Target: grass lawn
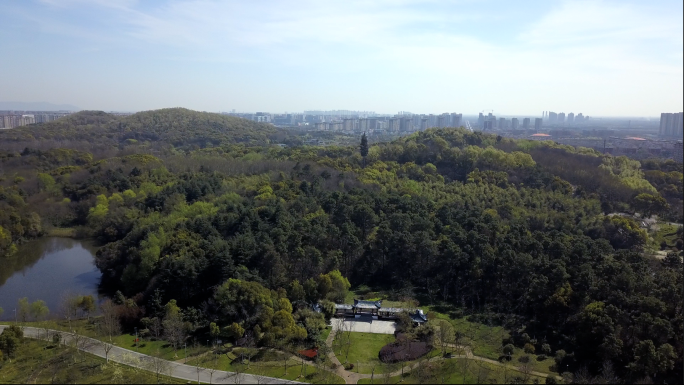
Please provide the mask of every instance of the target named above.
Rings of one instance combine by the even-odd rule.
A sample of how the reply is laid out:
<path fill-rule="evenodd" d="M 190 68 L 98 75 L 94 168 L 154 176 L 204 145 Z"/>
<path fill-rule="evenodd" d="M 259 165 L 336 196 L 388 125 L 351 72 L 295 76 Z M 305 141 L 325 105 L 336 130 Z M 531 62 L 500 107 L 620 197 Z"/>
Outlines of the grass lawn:
<path fill-rule="evenodd" d="M 114 383 L 157 383 L 157 379 L 153 373 L 111 362 L 106 365 L 104 359 L 85 353 L 77 353 L 72 349 L 64 347 L 46 346 L 46 342 L 29 339 L 25 339 L 12 362 L 8 360 L 0 361 L 0 383 Z M 185 381 L 163 376 L 160 380 L 163 383 L 187 383 Z"/>
<path fill-rule="evenodd" d="M 455 319 L 446 314 L 435 311 L 432 307 L 429 307 L 429 315 L 436 319 L 443 319 L 449 321 L 453 326 L 455 332 L 459 332 L 463 337 L 461 344 L 466 345 L 470 347 L 474 355 L 497 360 L 502 354 L 502 340 L 508 337 L 509 333 L 502 327 L 498 326 L 490 326 L 478 323 L 470 322 L 464 317 Z"/>
<path fill-rule="evenodd" d="M 240 354 L 243 350 L 238 348 L 226 354 L 214 355 L 207 355 L 189 360 L 187 365 L 199 365 L 200 367 L 213 368 L 225 371 L 246 373 L 302 382 L 341 384 L 346 383 L 342 378 L 330 372 L 323 370 L 319 370 L 315 367 L 305 364 L 303 365 L 291 355 L 283 352 L 262 349 L 253 357 L 251 361 Z M 252 352 L 258 352 L 254 348 Z"/>
<path fill-rule="evenodd" d="M 182 347 L 175 351 L 171 345 L 165 341 L 161 341 L 143 340 L 139 341 L 136 349 L 135 334 L 123 334 L 121 335 L 112 337 L 112 343 L 117 346 L 149 355 L 156 355 L 159 351 L 159 356 L 169 360 L 181 360 L 185 358 L 185 349 Z M 109 339 L 98 335 L 94 325 L 84 319 L 71 321 L 71 329 L 75 330 L 78 334 L 100 340 L 106 341 Z M 23 326 L 41 328 L 45 326 L 55 330 L 65 331 L 69 331 L 69 322 L 60 320 L 52 320 L 43 322 L 28 322 Z M 195 356 L 204 353 L 210 348 L 203 344 L 194 344 L 188 343 L 187 348 L 187 353 L 189 357 Z M 0 324 L 10 324 L 5 322 Z"/>
<path fill-rule="evenodd" d="M 349 339 L 350 344 L 346 344 L 346 333 L 338 333 L 333 344 L 333 349 L 336 356 L 341 363 L 349 362 L 358 367 L 360 363 L 360 368 L 355 367 L 353 371 L 361 373 L 372 373 L 372 366 L 377 366 L 380 370 L 381 364 L 379 357 L 380 349 L 387 344 L 396 341 L 393 335 L 382 334 L 360 333 L 352 332 Z"/>
<path fill-rule="evenodd" d="M 332 327 L 330 326 L 328 326 L 321 332 L 321 336 L 323 341 L 327 340 L 328 337 L 332 330 Z"/>
<path fill-rule="evenodd" d="M 663 241 L 667 243 L 668 247 L 674 247 L 677 239 L 678 239 L 677 233 L 678 226 L 671 225 L 664 223 L 657 224 L 658 229 L 654 231 L 649 234 L 650 238 L 649 246 L 656 250 L 661 250 L 660 246 Z"/>
<path fill-rule="evenodd" d="M 396 376 L 387 378 L 383 375 L 376 375 L 371 383 L 371 379 L 361 379 L 358 384 L 382 384 L 387 383 L 392 384 L 405 383 L 409 384 L 414 383 L 435 383 L 458 384 L 491 383 L 510 383 L 516 376 L 525 379 L 525 374 L 487 363 L 472 360 L 462 359 L 448 359 L 424 363 L 423 370 L 418 368 L 404 374 L 403 381 L 401 376 Z M 544 384 L 545 379 L 534 376 L 528 376 L 526 383 L 532 383 L 535 379 Z"/>
<path fill-rule="evenodd" d="M 522 349 L 515 348 L 511 361 L 506 363 L 513 366 L 518 366 L 522 365 L 518 360 L 518 358 L 526 355 L 530 357 L 529 363 L 531 366 L 532 370 L 545 373 L 551 373 L 555 375 L 557 373 L 552 373 L 550 367 L 556 363 L 552 357 L 548 357 L 542 361 L 537 361 L 537 354 L 529 354 L 525 353 Z"/>

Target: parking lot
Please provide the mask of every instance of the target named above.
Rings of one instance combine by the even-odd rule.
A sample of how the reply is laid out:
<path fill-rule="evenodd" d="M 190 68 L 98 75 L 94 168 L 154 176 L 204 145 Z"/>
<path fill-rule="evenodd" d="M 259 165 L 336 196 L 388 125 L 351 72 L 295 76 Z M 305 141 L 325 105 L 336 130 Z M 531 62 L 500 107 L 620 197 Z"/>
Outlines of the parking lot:
<path fill-rule="evenodd" d="M 372 333 L 379 334 L 394 334 L 396 327 L 396 323 L 392 321 L 374 320 L 369 317 L 364 318 L 333 318 L 331 321 L 333 330 L 341 330 L 345 331 L 351 329 L 352 332 Z"/>

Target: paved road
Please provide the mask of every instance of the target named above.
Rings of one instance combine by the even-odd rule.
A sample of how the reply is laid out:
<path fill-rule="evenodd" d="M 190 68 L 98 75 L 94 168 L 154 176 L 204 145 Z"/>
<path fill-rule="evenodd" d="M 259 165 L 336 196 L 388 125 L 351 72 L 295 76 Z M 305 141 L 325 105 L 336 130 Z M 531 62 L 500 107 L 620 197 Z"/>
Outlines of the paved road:
<path fill-rule="evenodd" d="M 215 371 L 212 378 L 211 371 L 200 368 L 199 375 L 199 381 L 206 383 L 226 384 L 230 383 L 237 384 L 297 384 L 298 382 L 275 378 L 248 374 L 237 374 L 233 372 Z M 109 352 L 108 356 L 109 360 L 119 363 L 137 367 L 149 371 L 153 361 L 152 357 L 126 349 L 114 346 Z M 176 378 L 193 382 L 198 381 L 198 372 L 196 367 L 165 360 L 168 371 L 163 371 L 165 375 Z M 102 342 L 83 336 L 78 349 L 103 358 L 107 356 Z M 24 335 L 29 338 L 45 340 L 46 335 L 45 329 L 29 327 L 24 327 Z M 50 337 L 55 333 L 60 333 L 65 344 L 74 343 L 74 337 L 69 333 L 54 330 L 50 330 Z M 0 325 L 0 333 L 8 326 Z"/>

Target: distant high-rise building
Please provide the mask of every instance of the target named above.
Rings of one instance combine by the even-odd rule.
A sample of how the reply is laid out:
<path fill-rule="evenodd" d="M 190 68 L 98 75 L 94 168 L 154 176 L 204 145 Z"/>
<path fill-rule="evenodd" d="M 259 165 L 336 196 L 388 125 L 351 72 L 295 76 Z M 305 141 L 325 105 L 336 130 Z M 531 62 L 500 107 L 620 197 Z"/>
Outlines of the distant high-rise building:
<path fill-rule="evenodd" d="M 558 114 L 557 119 L 558 123 L 564 123 L 565 121 L 566 116 L 565 113 L 562 112 Z"/>
<path fill-rule="evenodd" d="M 501 129 L 505 129 L 506 127 L 506 119 L 504 118 L 500 118 L 499 121 L 498 128 Z"/>
<path fill-rule="evenodd" d="M 569 124 L 573 124 L 574 122 L 575 116 L 572 112 L 567 115 L 567 123 Z"/>
<path fill-rule="evenodd" d="M 518 118 L 512 118 L 511 121 L 511 129 L 515 130 L 519 129 L 518 128 L 519 123 Z"/>
<path fill-rule="evenodd" d="M 548 112 L 548 119 L 549 123 L 555 123 L 557 120 L 558 116 L 559 115 L 554 112 Z"/>
<path fill-rule="evenodd" d="M 452 113 L 451 116 L 451 127 L 461 127 L 462 123 L 462 114 Z"/>
<path fill-rule="evenodd" d="M 448 126 L 448 115 L 444 114 L 442 114 L 437 117 L 437 127 L 439 128 L 443 128 Z"/>
<path fill-rule="evenodd" d="M 491 130 L 494 128 L 496 121 L 494 120 L 485 120 L 483 124 L 483 131 L 486 130 Z"/>
<path fill-rule="evenodd" d="M 524 118 L 522 128 L 526 130 L 528 130 L 530 127 L 530 118 Z"/>
<path fill-rule="evenodd" d="M 425 130 L 429 128 L 429 119 L 427 118 L 421 118 L 420 121 L 420 130 Z"/>
<path fill-rule="evenodd" d="M 680 139 L 684 136 L 683 123 L 683 112 L 677 113 L 662 113 L 660 123 L 660 136 L 670 138 L 680 138 Z"/>
<path fill-rule="evenodd" d="M 343 119 L 343 127 L 344 131 L 354 131 L 357 119 Z"/>
<path fill-rule="evenodd" d="M 436 127 L 438 122 L 437 121 L 437 116 L 433 114 L 429 114 L 428 116 L 428 120 L 429 128 Z"/>
<path fill-rule="evenodd" d="M 535 118 L 535 123 L 534 127 L 537 131 L 541 129 L 542 127 L 542 123 L 543 119 L 541 118 Z"/>
<path fill-rule="evenodd" d="M 400 130 L 400 120 L 397 118 L 390 118 L 388 122 L 388 130 L 392 132 L 399 132 Z"/>
<path fill-rule="evenodd" d="M 585 119 L 584 118 L 583 114 L 581 113 L 579 113 L 575 118 L 575 122 L 578 123 L 583 123 Z"/>
<path fill-rule="evenodd" d="M 485 119 L 484 115 L 481 113 L 479 113 L 478 120 L 478 125 L 482 127 L 484 123 Z"/>
<path fill-rule="evenodd" d="M 413 119 L 410 117 L 404 117 L 400 118 L 400 131 L 403 132 L 412 132 L 413 130 Z"/>
<path fill-rule="evenodd" d="M 33 115 L 22 115 L 21 117 L 20 124 L 18 125 L 23 126 L 36 123 L 35 122 L 35 116 Z"/>

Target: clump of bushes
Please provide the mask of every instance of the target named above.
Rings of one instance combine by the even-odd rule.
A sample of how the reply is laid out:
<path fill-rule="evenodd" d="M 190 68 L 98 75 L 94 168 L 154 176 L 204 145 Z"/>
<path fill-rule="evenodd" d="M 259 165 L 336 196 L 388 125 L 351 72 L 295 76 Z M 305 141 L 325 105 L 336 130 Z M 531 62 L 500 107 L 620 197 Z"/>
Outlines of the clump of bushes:
<path fill-rule="evenodd" d="M 386 345 L 379 351 L 379 359 L 383 362 L 388 363 L 392 363 L 415 360 L 425 355 L 430 352 L 431 348 L 428 343 L 420 341 L 413 341 L 404 336 L 399 336 L 395 342 Z"/>
<path fill-rule="evenodd" d="M 532 354 L 536 353 L 535 352 L 535 346 L 530 343 L 526 343 L 528 344 L 525 344 L 523 349 L 525 353 Z"/>

